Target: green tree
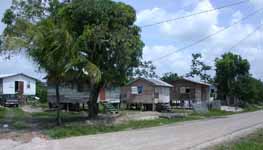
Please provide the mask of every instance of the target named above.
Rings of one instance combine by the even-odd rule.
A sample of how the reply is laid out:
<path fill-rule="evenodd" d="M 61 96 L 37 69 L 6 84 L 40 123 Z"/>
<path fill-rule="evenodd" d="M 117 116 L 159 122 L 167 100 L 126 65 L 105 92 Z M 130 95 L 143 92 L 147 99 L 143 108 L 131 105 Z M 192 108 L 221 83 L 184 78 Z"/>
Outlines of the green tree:
<path fill-rule="evenodd" d="M 47 103 L 47 88 L 44 83 L 40 82 L 42 81 L 37 81 L 36 84 L 36 96 L 39 97 L 41 103 Z"/>
<path fill-rule="evenodd" d="M 165 73 L 161 78 L 161 80 L 167 82 L 167 83 L 171 83 L 176 80 L 181 78 L 183 78 L 177 75 L 179 74 L 175 73 L 169 72 L 167 73 Z"/>
<path fill-rule="evenodd" d="M 186 77 L 193 77 L 197 76 L 200 77 L 201 81 L 205 82 L 208 83 L 206 82 L 211 82 L 212 80 L 211 76 L 208 74 L 206 73 L 212 69 L 212 67 L 208 65 L 207 65 L 199 59 L 203 58 L 201 57 L 203 56 L 199 53 L 195 53 L 197 54 L 192 54 L 193 60 L 192 58 L 191 72 L 186 75 Z"/>
<path fill-rule="evenodd" d="M 217 86 L 218 90 L 218 93 L 220 98 L 226 100 L 227 105 L 230 105 L 230 101 L 231 99 L 235 102 L 231 102 L 236 104 L 237 103 L 236 99 L 240 97 L 240 92 L 242 93 L 240 89 L 241 87 L 239 83 L 243 80 L 247 80 L 248 76 L 249 78 L 249 73 L 250 65 L 248 61 L 240 56 L 229 52 L 222 55 L 221 58 L 216 58 L 215 62 L 216 64 L 216 71 L 215 82 Z"/>
<path fill-rule="evenodd" d="M 140 36 L 140 28 L 134 24 L 136 20 L 136 11 L 130 6 L 120 2 L 116 2 L 109 0 L 74 0 L 66 5 L 60 12 L 60 16 L 64 19 L 64 22 L 70 32 L 75 33 L 78 39 L 78 51 L 82 53 L 86 59 L 94 63 L 101 73 L 101 81 L 92 83 L 93 90 L 92 88 L 89 104 L 89 113 L 90 117 L 94 117 L 98 114 L 97 99 L 100 88 L 106 85 L 113 84 L 119 85 L 125 83 L 128 79 L 135 67 L 139 67 L 142 56 L 142 49 L 144 45 Z"/>
<path fill-rule="evenodd" d="M 139 66 L 140 67 L 135 68 L 133 74 L 131 78 L 133 79 L 136 78 L 141 78 L 139 77 L 146 78 L 158 78 L 158 76 L 155 71 L 156 71 L 156 67 L 153 65 L 151 61 L 143 61 L 145 62 L 141 62 Z"/>
<path fill-rule="evenodd" d="M 20 48 L 26 49 L 27 54 L 38 64 L 40 68 L 46 71 L 47 75 L 48 82 L 55 85 L 56 89 L 57 109 L 57 124 L 59 125 L 62 123 L 60 115 L 60 92 L 59 88 L 61 84 L 63 84 L 70 75 L 67 71 L 69 70 L 67 67 L 70 62 L 76 58 L 76 54 L 74 48 L 76 48 L 75 40 L 65 27 L 57 15 L 57 13 L 63 5 L 58 3 L 58 1 L 50 1 L 48 6 L 45 7 L 44 2 L 41 3 L 36 1 L 14 1 L 13 4 L 4 17 L 3 22 L 7 24 L 7 26 L 4 32 L 4 45 L 6 49 L 13 50 L 22 49 Z M 13 13 L 12 17 L 8 17 Z M 50 16 L 46 16 L 47 13 Z"/>
<path fill-rule="evenodd" d="M 242 100 L 241 101 L 241 104 L 244 104 L 245 107 L 245 104 L 258 104 L 262 102 L 263 98 L 263 84 L 260 80 L 256 79 L 251 76 L 242 76 L 237 82 L 235 88 L 235 93 L 237 93 L 238 99 Z"/>
<path fill-rule="evenodd" d="M 96 117 L 98 112 L 97 101 L 99 91 L 103 86 L 111 84 L 122 84 L 126 82 L 134 69 L 139 66 L 142 56 L 142 49 L 144 45 L 140 38 L 140 28 L 134 24 L 136 17 L 135 10 L 130 6 L 123 3 L 106 0 L 79 0 L 60 2 L 58 0 L 48 1 L 48 6 L 45 1 L 34 0 L 32 1 L 21 0 L 23 1 L 15 1 L 11 9 L 13 13 L 7 12 L 3 20 L 7 25 L 5 32 L 4 45 L 10 49 L 26 48 L 30 56 L 47 72 L 49 81 L 56 84 L 57 93 L 57 99 L 58 105 L 60 100 L 59 95 L 59 85 L 66 81 L 76 74 L 80 76 L 81 80 L 88 80 L 92 88 L 89 103 L 89 115 L 91 118 Z M 60 110 L 58 107 L 58 116 Z"/>

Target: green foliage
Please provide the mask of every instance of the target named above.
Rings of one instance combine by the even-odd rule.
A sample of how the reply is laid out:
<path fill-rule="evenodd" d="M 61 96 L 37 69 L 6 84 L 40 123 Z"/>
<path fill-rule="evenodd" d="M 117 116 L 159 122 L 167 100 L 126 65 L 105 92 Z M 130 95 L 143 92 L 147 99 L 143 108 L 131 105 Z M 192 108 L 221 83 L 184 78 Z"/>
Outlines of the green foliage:
<path fill-rule="evenodd" d="M 243 76 L 236 82 L 234 92 L 237 93 L 238 97 L 238 98 L 242 100 L 244 106 L 246 106 L 246 104 L 258 104 L 261 102 L 263 102 L 263 82 L 260 80 L 258 80 L 250 76 Z"/>
<path fill-rule="evenodd" d="M 143 61 L 145 62 L 141 62 L 139 66 L 140 67 L 135 68 L 133 72 L 132 79 L 137 78 L 157 78 L 158 76 L 155 71 L 156 69 L 156 68 L 152 63 L 151 61 Z"/>
<path fill-rule="evenodd" d="M 244 138 L 242 138 L 238 140 L 231 143 L 227 143 L 223 145 L 218 146 L 214 149 L 217 150 L 262 150 L 263 148 L 263 131 L 262 129 Z"/>
<path fill-rule="evenodd" d="M 252 99 L 251 95 L 253 96 L 254 94 L 247 91 L 245 91 L 251 88 L 248 86 L 253 86 L 252 80 L 255 80 L 250 77 L 249 73 L 250 65 L 248 61 L 240 56 L 232 53 L 224 53 L 221 58 L 217 58 L 216 61 L 216 71 L 215 82 L 217 86 L 218 90 L 219 97 L 222 99 L 227 100 L 228 104 L 230 99 L 237 99 L 237 98 L 241 100 L 246 101 L 249 99 Z"/>
<path fill-rule="evenodd" d="M 91 79 L 91 84 L 93 88 L 91 92 L 89 107 L 89 112 L 92 118 L 98 112 L 97 105 L 97 99 L 100 88 L 106 85 L 115 84 L 119 85 L 125 83 L 135 67 L 139 66 L 142 55 L 142 49 L 144 45 L 140 38 L 140 28 L 134 24 L 136 20 L 136 11 L 130 6 L 120 2 L 116 2 L 109 0 L 99 0 L 95 1 L 91 0 L 76 0 L 67 4 L 66 6 L 59 10 L 59 16 L 66 27 L 71 33 L 74 33 L 76 44 L 74 48 L 77 55 L 75 59 L 81 59 L 80 63 L 75 63 L 74 68 L 83 68 L 83 62 L 90 62 L 93 64 L 91 68 L 98 69 L 100 74 L 100 80 L 94 83 L 94 78 L 99 76 L 96 72 Z M 81 69 L 76 69 L 87 74 L 91 74 L 91 70 L 84 71 Z"/>
<path fill-rule="evenodd" d="M 169 72 L 167 73 L 166 73 L 161 77 L 161 81 L 162 80 L 168 83 L 171 83 L 176 80 L 181 78 L 183 78 L 177 75 L 179 74 L 175 73 Z"/>
<path fill-rule="evenodd" d="M 189 117 L 188 118 L 168 119 L 145 120 L 139 121 L 130 121 L 127 123 L 115 125 L 102 125 L 104 124 L 98 125 L 93 125 L 95 126 L 90 125 L 86 125 L 72 124 L 67 126 L 54 128 L 45 131 L 46 134 L 52 138 L 58 139 L 68 137 L 86 135 L 96 134 L 113 132 L 122 131 L 126 130 L 143 128 L 152 127 L 180 122 L 185 121 L 193 120 L 196 118 Z"/>
<path fill-rule="evenodd" d="M 91 0 L 75 0 L 68 4 L 69 5 L 60 10 L 60 15 L 64 20 L 68 29 L 74 33 L 76 33 L 78 50 L 85 56 L 84 58 L 95 64 L 101 72 L 101 76 L 102 82 L 109 83 L 113 81 L 117 84 L 124 84 L 133 68 L 139 65 L 142 54 L 143 43 L 140 39 L 140 30 L 138 26 L 134 25 L 136 18 L 136 12 L 131 6 L 118 2 L 119 3 L 109 0 L 99 0 L 95 1 Z"/>
<path fill-rule="evenodd" d="M 210 75 L 206 73 L 208 72 L 206 71 L 210 71 L 212 68 L 211 66 L 207 65 L 199 59 L 203 58 L 201 57 L 203 56 L 199 53 L 195 53 L 197 54 L 192 54 L 193 60 L 192 58 L 191 72 L 186 75 L 188 77 L 193 77 L 197 76 L 200 77 L 201 81 L 207 82 L 211 82 L 212 80 Z"/>
<path fill-rule="evenodd" d="M 3 119 L 5 115 L 6 111 L 6 109 L 5 108 L 1 108 L 0 106 L 0 119 Z"/>
<path fill-rule="evenodd" d="M 39 81 L 37 81 L 36 84 L 36 96 L 40 98 L 40 103 L 46 103 L 47 101 L 47 87 L 44 85 L 45 84 Z"/>
<path fill-rule="evenodd" d="M 106 84 L 121 84 L 125 83 L 135 67 L 139 66 L 142 56 L 142 49 L 144 45 L 140 38 L 140 28 L 134 24 L 136 20 L 136 12 L 132 7 L 123 3 L 109 0 L 76 0 L 65 3 L 57 0 L 48 1 L 30 0 L 15 0 L 9 10 L 7 10 L 3 19 L 7 26 L 4 32 L 4 38 L 3 42 L 6 48 L 11 50 L 15 50 L 23 48 L 27 49 L 28 53 L 39 66 L 47 72 L 48 82 L 58 85 L 76 79 L 90 82 L 93 87 L 91 98 L 92 105 L 96 105 L 99 89 Z M 59 92 L 57 92 L 57 99 L 59 99 Z M 91 114 L 94 109 L 89 109 Z"/>
<path fill-rule="evenodd" d="M 2 22 L 8 25 L 11 25 L 13 22 L 15 18 L 15 15 L 11 9 L 7 9 L 5 12 L 3 19 L 2 17 Z"/>

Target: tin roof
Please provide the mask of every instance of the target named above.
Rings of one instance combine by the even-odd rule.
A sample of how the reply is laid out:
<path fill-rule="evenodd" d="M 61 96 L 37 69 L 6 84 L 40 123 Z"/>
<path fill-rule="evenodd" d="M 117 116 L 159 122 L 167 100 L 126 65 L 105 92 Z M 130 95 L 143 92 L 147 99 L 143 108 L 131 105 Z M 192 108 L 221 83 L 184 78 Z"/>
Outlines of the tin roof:
<path fill-rule="evenodd" d="M 0 79 L 11 77 L 21 75 L 35 80 L 39 80 L 35 78 L 22 73 L 14 73 L 12 74 L 2 74 L 0 75 Z"/>
<path fill-rule="evenodd" d="M 156 86 L 169 87 L 174 87 L 172 85 L 165 82 L 161 80 L 157 79 L 150 78 L 152 79 L 144 78 L 137 78 L 137 79 L 127 84 L 130 84 L 136 81 L 141 79 L 147 81 Z"/>
<path fill-rule="evenodd" d="M 184 78 L 180 78 L 182 79 L 176 79 L 179 80 L 183 80 L 188 81 L 193 83 L 207 86 L 211 86 L 212 85 L 204 82 L 202 82 L 193 80 Z M 176 81 L 176 80 L 175 79 L 175 81 Z"/>

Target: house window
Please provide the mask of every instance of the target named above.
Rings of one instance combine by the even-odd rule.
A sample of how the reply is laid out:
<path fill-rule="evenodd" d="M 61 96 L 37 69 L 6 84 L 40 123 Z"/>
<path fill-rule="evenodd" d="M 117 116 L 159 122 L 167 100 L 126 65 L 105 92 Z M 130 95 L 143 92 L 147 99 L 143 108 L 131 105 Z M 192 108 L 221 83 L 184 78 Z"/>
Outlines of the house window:
<path fill-rule="evenodd" d="M 155 92 L 154 94 L 154 98 L 157 99 L 159 98 L 159 93 Z"/>
<path fill-rule="evenodd" d="M 138 88 L 136 86 L 132 86 L 134 87 L 131 87 L 131 93 L 134 94 L 138 94 Z"/>
<path fill-rule="evenodd" d="M 185 87 L 181 87 L 180 89 L 180 93 L 184 94 L 186 90 L 186 88 Z"/>
<path fill-rule="evenodd" d="M 144 90 L 143 86 L 132 86 L 131 89 L 131 93 L 135 95 L 140 94 L 142 94 Z"/>
<path fill-rule="evenodd" d="M 190 88 L 188 87 L 181 87 L 180 89 L 180 93 L 183 94 L 189 94 L 190 92 Z"/>
<path fill-rule="evenodd" d="M 142 94 L 144 89 L 143 86 L 139 86 L 137 87 L 138 89 L 138 94 Z"/>
<path fill-rule="evenodd" d="M 31 88 L 30 83 L 29 81 L 27 84 L 27 88 Z"/>
<path fill-rule="evenodd" d="M 211 89 L 211 93 L 215 93 L 215 90 L 213 89 Z"/>

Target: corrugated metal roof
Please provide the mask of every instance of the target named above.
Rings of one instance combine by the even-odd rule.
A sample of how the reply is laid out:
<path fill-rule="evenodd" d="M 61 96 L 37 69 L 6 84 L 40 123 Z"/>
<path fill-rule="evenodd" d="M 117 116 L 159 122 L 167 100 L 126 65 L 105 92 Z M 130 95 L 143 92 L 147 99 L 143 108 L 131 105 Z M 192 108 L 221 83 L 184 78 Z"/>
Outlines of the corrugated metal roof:
<path fill-rule="evenodd" d="M 152 83 L 157 86 L 164 86 L 169 87 L 173 87 L 173 86 L 161 80 L 157 79 L 144 79 Z"/>
<path fill-rule="evenodd" d="M 35 80 L 39 80 L 35 78 L 25 74 L 21 73 L 14 73 L 12 74 L 2 74 L 0 75 L 0 79 L 11 77 L 19 75 L 21 75 Z"/>
<path fill-rule="evenodd" d="M 14 73 L 12 74 L 2 74 L 1 73 L 0 78 L 5 78 L 17 75 L 18 74 Z"/>
<path fill-rule="evenodd" d="M 165 82 L 161 80 L 157 79 L 153 79 L 141 78 L 137 78 L 137 79 L 127 84 L 130 84 L 136 81 L 141 79 L 144 80 L 145 80 L 151 83 L 156 86 L 170 87 L 174 87 L 172 85 Z"/>
<path fill-rule="evenodd" d="M 183 78 L 181 80 L 186 80 L 186 81 L 189 81 L 189 82 L 196 83 L 196 84 L 206 85 L 206 86 L 211 86 L 211 84 L 205 83 L 204 82 L 196 81 L 194 80 Z M 179 80 L 180 80 L 180 79 Z"/>

